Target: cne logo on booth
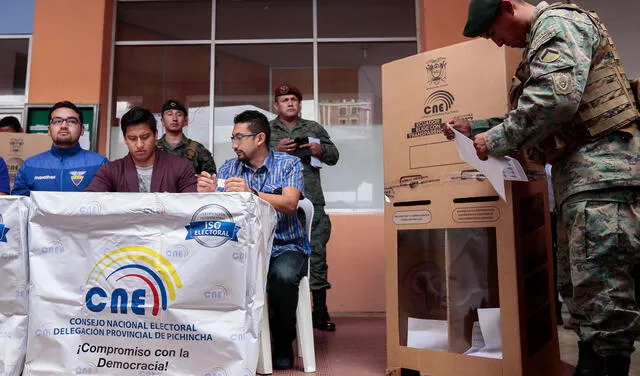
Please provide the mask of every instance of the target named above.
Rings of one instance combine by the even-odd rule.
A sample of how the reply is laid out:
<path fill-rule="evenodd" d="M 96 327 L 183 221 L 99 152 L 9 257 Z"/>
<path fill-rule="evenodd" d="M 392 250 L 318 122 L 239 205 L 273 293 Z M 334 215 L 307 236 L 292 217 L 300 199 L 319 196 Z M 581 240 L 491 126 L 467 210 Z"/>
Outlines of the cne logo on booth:
<path fill-rule="evenodd" d="M 86 282 L 87 286 L 95 285 L 88 289 L 85 298 L 86 307 L 93 312 L 101 312 L 108 308 L 114 314 L 128 314 L 129 310 L 135 315 L 146 315 L 146 307 L 152 307 L 151 314 L 157 316 L 161 307 L 166 312 L 168 300 L 175 300 L 176 288 L 182 288 L 182 282 L 175 268 L 162 254 L 142 246 L 127 246 L 113 251 L 107 254 L 95 264 L 90 272 Z M 102 278 L 110 288 L 106 289 L 96 286 Z M 128 280 L 139 280 L 138 284 L 146 287 L 132 289 L 136 284 Z M 152 305 L 148 300 L 153 299 Z M 146 295 L 150 292 L 151 296 Z"/>

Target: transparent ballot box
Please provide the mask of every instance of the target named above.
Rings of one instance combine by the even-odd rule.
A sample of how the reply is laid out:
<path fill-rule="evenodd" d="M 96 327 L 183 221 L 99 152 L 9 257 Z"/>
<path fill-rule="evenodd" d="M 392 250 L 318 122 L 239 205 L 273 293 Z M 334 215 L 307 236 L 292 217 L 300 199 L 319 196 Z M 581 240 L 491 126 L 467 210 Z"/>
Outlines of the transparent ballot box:
<path fill-rule="evenodd" d="M 442 351 L 478 356 L 501 358 L 502 354 L 495 227 L 483 228 L 399 230 L 397 234 L 398 270 L 398 298 L 400 345 L 420 349 Z"/>

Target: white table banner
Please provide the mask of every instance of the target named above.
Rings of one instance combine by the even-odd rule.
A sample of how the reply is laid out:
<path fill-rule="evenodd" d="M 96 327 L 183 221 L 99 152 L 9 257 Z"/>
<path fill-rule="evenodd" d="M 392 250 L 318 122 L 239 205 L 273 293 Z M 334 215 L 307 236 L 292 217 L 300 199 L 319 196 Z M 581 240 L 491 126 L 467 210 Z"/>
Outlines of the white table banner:
<path fill-rule="evenodd" d="M 28 207 L 28 197 L 2 196 L 0 200 L 0 375 L 7 376 L 19 376 L 23 368 L 27 341 L 28 281 L 27 227 Z"/>
<path fill-rule="evenodd" d="M 32 192 L 29 220 L 29 241 L 31 288 L 29 296 L 29 336 L 24 376 L 85 374 L 98 375 L 196 375 L 237 376 L 254 375 L 259 351 L 259 335 L 265 294 L 266 274 L 276 221 L 276 212 L 268 203 L 248 193 L 178 194 Z"/>

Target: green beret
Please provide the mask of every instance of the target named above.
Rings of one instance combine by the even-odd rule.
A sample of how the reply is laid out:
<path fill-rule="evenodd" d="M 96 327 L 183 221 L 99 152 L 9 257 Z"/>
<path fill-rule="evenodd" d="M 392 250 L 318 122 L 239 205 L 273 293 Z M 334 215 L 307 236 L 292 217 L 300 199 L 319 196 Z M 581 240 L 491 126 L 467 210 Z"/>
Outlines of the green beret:
<path fill-rule="evenodd" d="M 497 16 L 501 0 L 471 0 L 468 11 L 468 15 L 467 22 L 463 31 L 463 35 L 467 37 L 478 37 L 487 31 Z"/>
<path fill-rule="evenodd" d="M 161 113 L 163 113 L 168 110 L 179 110 L 183 112 L 186 117 L 188 114 L 186 109 L 184 105 L 180 102 L 174 99 L 170 99 L 170 100 L 164 103 L 162 107 Z"/>

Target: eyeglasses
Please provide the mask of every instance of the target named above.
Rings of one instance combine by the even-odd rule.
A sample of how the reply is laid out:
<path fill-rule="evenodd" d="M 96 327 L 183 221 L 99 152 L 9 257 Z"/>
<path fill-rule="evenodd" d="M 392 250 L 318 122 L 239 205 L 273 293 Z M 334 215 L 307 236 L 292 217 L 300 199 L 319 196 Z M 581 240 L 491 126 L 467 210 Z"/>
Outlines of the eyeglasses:
<path fill-rule="evenodd" d="M 60 126 L 65 122 L 70 126 L 75 126 L 80 124 L 80 122 L 78 118 L 74 117 L 63 118 L 59 117 L 55 117 L 50 120 L 50 125 L 56 126 Z"/>
<path fill-rule="evenodd" d="M 251 133 L 247 134 L 240 133 L 233 135 L 230 138 L 231 142 L 237 141 L 239 142 L 243 140 L 244 138 L 249 137 L 255 136 L 259 134 L 260 133 Z"/>

